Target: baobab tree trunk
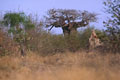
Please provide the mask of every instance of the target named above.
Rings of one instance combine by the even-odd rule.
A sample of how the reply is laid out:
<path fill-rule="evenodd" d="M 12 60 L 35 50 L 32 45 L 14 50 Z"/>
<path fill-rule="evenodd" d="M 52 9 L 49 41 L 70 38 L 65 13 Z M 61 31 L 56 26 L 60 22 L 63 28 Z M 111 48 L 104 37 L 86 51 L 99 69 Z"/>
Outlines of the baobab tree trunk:
<path fill-rule="evenodd" d="M 70 30 L 68 26 L 64 26 L 66 27 L 62 27 L 62 28 L 64 35 L 70 35 L 78 33 L 77 32 L 77 28 L 73 27 L 75 28 L 70 28 Z"/>
<path fill-rule="evenodd" d="M 68 35 L 70 35 L 70 31 L 68 27 L 66 26 L 64 27 L 62 27 L 63 33 L 65 36 Z"/>

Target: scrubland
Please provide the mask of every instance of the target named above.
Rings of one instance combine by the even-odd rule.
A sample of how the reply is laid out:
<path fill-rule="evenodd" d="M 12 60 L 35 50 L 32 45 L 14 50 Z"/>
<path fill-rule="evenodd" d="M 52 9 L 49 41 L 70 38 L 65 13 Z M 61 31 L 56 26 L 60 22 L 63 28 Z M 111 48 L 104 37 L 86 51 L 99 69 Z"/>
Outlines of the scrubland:
<path fill-rule="evenodd" d="M 92 21 L 93 22 L 99 22 L 99 13 L 90 13 L 87 11 L 82 11 L 71 9 L 52 9 L 48 10 L 47 14 L 41 19 L 39 19 L 37 15 L 28 15 L 23 12 L 16 12 L 8 11 L 2 12 L 6 14 L 1 13 L 0 20 L 0 80 L 120 80 L 120 9 L 119 11 L 120 5 L 119 0 L 106 0 L 102 2 L 104 3 L 104 5 L 105 13 L 110 14 L 107 19 L 105 19 L 101 22 L 103 22 L 104 30 L 100 30 L 93 28 L 95 27 L 97 28 L 98 26 L 90 26 Z M 95 39 L 96 38 L 100 40 L 101 45 L 98 46 L 92 49 L 89 47 L 91 46 L 89 40 L 93 30 L 95 30 L 96 35 L 93 35 L 94 39 L 91 39 L 93 43 L 94 47 L 96 42 Z M 59 26 L 63 32 L 64 33 L 59 35 L 51 33 L 50 31 L 53 27 L 58 28 Z M 81 27 L 85 27 L 87 28 L 80 28 L 82 29 L 78 31 L 76 30 Z M 46 30 L 49 29 L 48 31 Z"/>
<path fill-rule="evenodd" d="M 13 56 L 15 55 L 9 56 L 4 56 L 0 58 L 0 80 L 119 80 L 120 78 L 120 54 L 110 54 L 110 53 L 102 55 L 102 54 L 91 52 L 92 53 L 81 52 L 77 52 L 73 53 L 69 52 L 64 53 L 60 53 L 53 55 L 45 56 L 41 56 L 32 52 L 26 52 L 28 53 L 27 55 L 23 57 L 19 56 Z"/>

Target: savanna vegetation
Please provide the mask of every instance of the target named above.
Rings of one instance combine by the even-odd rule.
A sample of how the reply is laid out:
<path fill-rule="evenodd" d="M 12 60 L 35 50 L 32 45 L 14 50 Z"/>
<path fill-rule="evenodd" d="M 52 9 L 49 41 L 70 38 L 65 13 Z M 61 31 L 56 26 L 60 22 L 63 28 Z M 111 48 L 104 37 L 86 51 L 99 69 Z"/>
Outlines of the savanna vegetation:
<path fill-rule="evenodd" d="M 94 27 L 88 25 L 93 22 L 96 22 L 98 19 L 96 13 L 91 13 L 87 11 L 81 11 L 73 9 L 50 9 L 44 18 L 44 21 L 40 21 L 34 17 L 30 15 L 27 15 L 23 12 L 8 12 L 4 14 L 1 16 L 0 21 L 0 80 L 55 80 L 119 80 L 120 78 L 120 23 L 120 1 L 118 0 L 105 0 L 105 2 L 103 3 L 105 10 L 106 13 L 110 14 L 110 17 L 106 20 L 103 21 L 104 25 L 107 28 L 104 30 L 95 29 Z M 101 45 L 92 50 L 94 51 L 89 51 L 89 39 L 91 35 L 93 29 L 94 29 L 97 35 L 100 40 L 102 45 Z M 57 28 L 61 28 L 63 32 L 63 34 L 53 34 L 50 32 L 53 27 Z M 78 31 L 77 29 L 79 28 L 83 28 L 85 29 Z M 46 29 L 47 27 L 48 31 Z"/>

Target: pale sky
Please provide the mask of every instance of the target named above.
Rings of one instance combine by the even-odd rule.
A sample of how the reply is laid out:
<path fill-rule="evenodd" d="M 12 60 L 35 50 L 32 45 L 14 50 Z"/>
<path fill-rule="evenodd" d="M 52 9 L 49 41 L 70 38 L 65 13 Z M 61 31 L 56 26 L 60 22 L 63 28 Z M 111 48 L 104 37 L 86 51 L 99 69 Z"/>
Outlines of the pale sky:
<path fill-rule="evenodd" d="M 102 23 L 106 16 L 107 15 L 103 13 L 104 9 L 103 10 L 104 5 L 103 7 L 103 1 L 105 0 L 0 0 L 0 13 L 3 13 L 7 11 L 25 11 L 23 12 L 30 14 L 28 13 L 37 14 L 41 17 L 40 18 L 44 15 L 46 15 L 47 10 L 52 8 L 61 9 L 73 9 L 82 10 L 80 11 L 86 10 L 90 12 L 94 12 L 98 14 L 100 15 L 98 15 L 98 19 L 97 23 L 92 23 L 92 25 L 93 25 L 97 28 L 101 28 L 99 29 L 103 28 L 103 24 Z M 56 29 L 53 29 L 52 32 L 57 33 L 62 33 L 62 30 L 61 29 L 57 29 L 57 32 Z"/>

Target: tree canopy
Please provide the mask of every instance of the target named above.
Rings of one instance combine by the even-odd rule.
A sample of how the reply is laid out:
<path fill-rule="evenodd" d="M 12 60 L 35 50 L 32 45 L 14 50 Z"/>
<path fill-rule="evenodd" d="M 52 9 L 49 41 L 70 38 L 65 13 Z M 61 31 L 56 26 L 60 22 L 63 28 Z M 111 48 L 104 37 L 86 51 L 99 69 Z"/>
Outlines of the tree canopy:
<path fill-rule="evenodd" d="M 97 18 L 95 13 L 91 13 L 87 11 L 83 11 L 72 9 L 51 9 L 47 11 L 49 12 L 48 13 L 46 17 L 45 15 L 46 20 L 45 23 L 46 23 L 46 27 L 51 27 L 50 30 L 54 27 L 58 28 L 56 27 L 61 27 L 63 30 L 64 35 L 66 33 L 71 33 L 73 29 L 74 30 L 76 31 L 76 29 L 80 27 L 84 27 L 87 26 L 90 22 L 94 22 L 98 19 Z"/>

